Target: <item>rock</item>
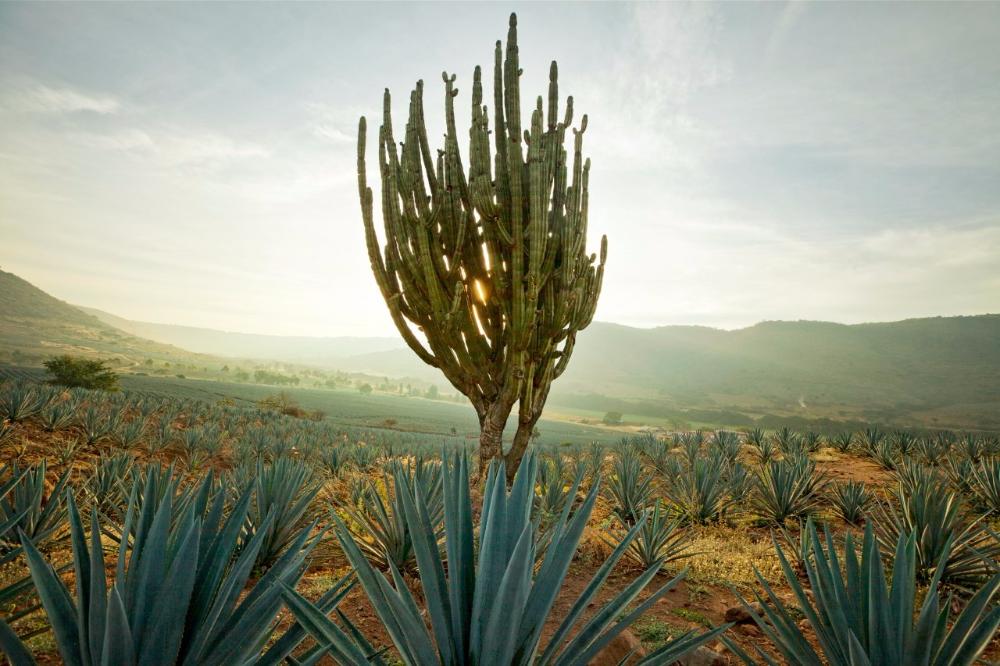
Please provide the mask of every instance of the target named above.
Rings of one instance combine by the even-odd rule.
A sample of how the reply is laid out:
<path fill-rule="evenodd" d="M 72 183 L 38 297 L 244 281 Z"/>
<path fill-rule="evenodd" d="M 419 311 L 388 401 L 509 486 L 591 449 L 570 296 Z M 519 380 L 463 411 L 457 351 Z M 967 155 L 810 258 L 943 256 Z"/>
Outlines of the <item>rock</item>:
<path fill-rule="evenodd" d="M 630 662 L 637 661 L 641 657 L 645 656 L 646 652 L 638 638 L 627 629 L 620 633 L 600 652 L 589 662 L 587 666 L 617 666 L 631 654 Z"/>
<path fill-rule="evenodd" d="M 743 624 L 738 626 L 737 624 L 736 631 L 742 635 L 753 638 L 758 638 L 763 635 L 761 630 L 754 624 Z"/>
<path fill-rule="evenodd" d="M 707 647 L 703 646 L 675 662 L 677 666 L 726 666 L 727 662 L 723 656 Z"/>
<path fill-rule="evenodd" d="M 729 608 L 725 611 L 724 618 L 726 622 L 732 622 L 738 624 L 744 624 L 753 622 L 753 619 L 749 611 L 742 604 L 738 604 Z M 764 611 L 762 605 L 758 602 L 754 602 L 749 605 L 755 613 L 762 617 Z"/>

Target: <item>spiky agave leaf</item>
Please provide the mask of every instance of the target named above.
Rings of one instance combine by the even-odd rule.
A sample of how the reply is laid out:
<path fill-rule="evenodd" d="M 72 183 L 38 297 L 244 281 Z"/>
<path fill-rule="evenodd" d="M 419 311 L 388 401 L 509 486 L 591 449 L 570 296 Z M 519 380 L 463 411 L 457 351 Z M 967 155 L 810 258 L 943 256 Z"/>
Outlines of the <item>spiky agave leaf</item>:
<path fill-rule="evenodd" d="M 158 489 L 148 481 L 140 492 L 138 479 L 132 500 L 141 492 L 146 495 L 140 509 L 136 501 L 131 502 L 123 532 L 135 534 L 131 547 L 120 543 L 113 581 L 107 578 L 98 513 L 92 508 L 89 539 L 74 500 L 68 496 L 76 599 L 49 563 L 27 538 L 23 540 L 28 566 L 53 629 L 59 653 L 67 666 L 103 664 L 110 666 L 149 665 L 225 666 L 229 664 L 278 664 L 306 635 L 298 624 L 262 654 L 273 633 L 284 589 L 295 585 L 303 573 L 310 545 L 308 529 L 298 535 L 299 548 L 290 549 L 267 573 L 246 590 L 264 531 L 237 556 L 237 545 L 251 496 L 239 497 L 229 516 L 225 516 L 225 495 L 219 494 L 209 503 L 207 490 L 197 491 L 198 500 L 179 510 L 173 503 L 174 492 L 157 498 Z M 328 611 L 342 589 L 321 599 L 319 605 Z M 0 640 L 9 641 L 10 637 L 0 630 Z"/>
<path fill-rule="evenodd" d="M 926 581 L 935 577 L 969 595 L 986 579 L 998 573 L 997 562 L 1000 558 L 1000 544 L 986 528 L 983 517 L 968 519 L 963 515 L 960 497 L 935 477 L 909 489 L 902 485 L 896 491 L 898 510 L 891 504 L 880 505 L 874 515 L 875 529 L 882 548 L 890 551 L 902 535 L 911 534 L 915 536 L 916 552 L 916 573 L 919 580 Z"/>
<path fill-rule="evenodd" d="M 816 472 L 815 464 L 806 458 L 798 458 L 790 460 L 774 461 L 762 468 L 757 477 L 753 495 L 753 507 L 760 516 L 775 523 L 781 524 L 788 518 L 796 518 L 805 516 L 815 511 L 822 499 L 822 492 L 827 483 L 825 476 Z"/>
<path fill-rule="evenodd" d="M 246 547 L 258 533 L 264 532 L 264 541 L 257 556 L 257 567 L 266 568 L 276 561 L 284 550 L 295 541 L 307 518 L 307 512 L 321 486 L 314 482 L 312 469 L 307 465 L 293 459 L 281 457 L 268 466 L 259 460 L 255 467 L 244 469 L 242 479 L 234 482 L 238 492 L 252 491 L 253 500 L 247 513 L 246 522 L 241 540 L 241 548 Z M 253 477 L 249 480 L 245 479 L 252 471 Z M 273 513 L 273 520 L 267 520 Z"/>
<path fill-rule="evenodd" d="M 870 524 L 865 531 L 859 559 L 852 534 L 847 537 L 840 556 L 831 534 L 825 530 L 826 548 L 813 548 L 813 556 L 805 565 L 812 596 L 807 594 L 776 540 L 775 547 L 787 582 L 795 594 L 797 605 L 815 634 L 815 644 L 806 638 L 793 609 L 781 599 L 758 571 L 756 576 L 765 593 L 753 592 L 764 613 L 760 614 L 740 594 L 740 598 L 753 620 L 788 663 L 804 666 L 857 666 L 861 664 L 948 666 L 972 666 L 1000 627 L 1000 607 L 991 607 L 991 601 L 1000 588 L 1000 576 L 993 577 L 975 593 L 961 613 L 949 624 L 950 602 L 939 603 L 939 576 L 933 577 L 919 609 L 917 605 L 917 543 L 914 535 L 901 535 L 896 543 L 891 579 L 887 579 L 874 532 Z M 723 637 L 723 641 L 749 665 L 758 662 L 735 643 Z M 764 663 L 775 664 L 773 658 L 754 646 Z M 815 545 L 821 543 L 813 526 L 810 538 Z"/>
<path fill-rule="evenodd" d="M 652 476 L 647 473 L 636 450 L 630 446 L 622 446 L 618 450 L 613 462 L 612 473 L 608 481 L 608 498 L 612 505 L 612 509 L 619 519 L 630 526 L 635 525 L 646 509 L 653 491 Z"/>
<path fill-rule="evenodd" d="M 828 496 L 830 502 L 836 514 L 847 523 L 854 525 L 860 524 L 872 503 L 874 498 L 863 482 L 850 481 L 834 485 Z"/>
<path fill-rule="evenodd" d="M 691 469 L 677 478 L 669 491 L 681 516 L 688 522 L 704 524 L 721 519 L 734 503 L 727 484 L 723 476 L 723 464 L 719 459 L 703 458 L 695 461 Z"/>
<path fill-rule="evenodd" d="M 430 628 L 397 569 L 390 568 L 391 581 L 371 566 L 343 523 L 336 521 L 336 534 L 369 599 L 406 665 L 420 666 L 427 664 L 521 666 L 535 665 L 582 666 L 675 585 L 679 577 L 666 584 L 633 609 L 625 610 L 655 575 L 660 566 L 650 568 L 580 627 L 584 610 L 639 531 L 633 528 L 567 613 L 555 631 L 546 649 L 538 656 L 542 628 L 551 610 L 599 492 L 596 483 L 572 518 L 567 505 L 553 529 L 551 542 L 540 564 L 535 568 L 536 532 L 530 515 L 538 461 L 530 453 L 523 461 L 508 493 L 502 464 L 492 465 L 487 476 L 480 527 L 480 547 L 476 556 L 467 460 L 459 454 L 444 470 L 447 569 L 437 544 L 427 505 L 418 487 L 402 495 L 407 524 L 412 530 Z M 689 633 L 643 660 L 643 664 L 668 664 L 719 634 L 722 628 L 697 636 Z M 340 632 L 316 630 L 317 640 L 344 654 L 353 654 L 354 664 L 368 657 Z M 323 623 L 304 600 L 286 592 L 286 598 L 298 618 Z M 406 484 L 406 478 L 401 475 L 395 482 Z"/>

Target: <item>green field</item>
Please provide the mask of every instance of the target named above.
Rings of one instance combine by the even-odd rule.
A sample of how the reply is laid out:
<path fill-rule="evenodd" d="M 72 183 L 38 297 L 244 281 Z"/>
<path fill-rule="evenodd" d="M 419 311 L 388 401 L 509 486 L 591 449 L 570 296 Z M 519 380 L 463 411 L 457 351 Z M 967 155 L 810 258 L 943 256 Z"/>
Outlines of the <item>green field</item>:
<path fill-rule="evenodd" d="M 458 438 L 472 443 L 478 441 L 478 423 L 471 405 L 382 394 L 363 395 L 353 389 L 334 390 L 326 389 L 288 388 L 240 383 L 176 378 L 123 375 L 119 382 L 125 390 L 185 399 L 203 400 L 208 402 L 231 401 L 247 407 L 282 390 L 307 410 L 320 410 L 325 413 L 327 421 L 348 427 L 418 433 L 422 435 L 442 435 L 442 441 Z M 584 426 L 561 421 L 543 419 L 539 425 L 539 444 L 553 446 L 567 443 L 584 444 L 594 441 L 608 443 L 619 440 L 622 434 L 605 429 Z M 0 367 L 0 376 L 27 376 L 40 379 L 45 374 L 41 369 Z M 510 426 L 507 435 L 512 438 L 514 429 Z"/>

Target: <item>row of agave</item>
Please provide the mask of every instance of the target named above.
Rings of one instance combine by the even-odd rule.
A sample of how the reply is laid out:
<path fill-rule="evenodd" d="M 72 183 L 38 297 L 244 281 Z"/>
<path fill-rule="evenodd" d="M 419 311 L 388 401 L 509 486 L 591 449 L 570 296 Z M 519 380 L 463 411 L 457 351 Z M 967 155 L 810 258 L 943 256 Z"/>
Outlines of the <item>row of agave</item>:
<path fill-rule="evenodd" d="M 237 465 L 262 458 L 273 459 L 288 455 L 309 460 L 336 475 L 347 469 L 369 469 L 398 452 L 436 454 L 450 437 L 403 433 L 382 429 L 355 428 L 294 418 L 272 410 L 210 403 L 191 399 L 180 400 L 154 395 L 126 391 L 111 393 L 78 389 L 64 390 L 25 380 L 0 383 L 0 443 L 16 441 L 17 423 L 32 420 L 49 432 L 68 432 L 72 435 L 58 455 L 63 462 L 68 462 L 85 449 L 141 452 L 151 457 L 172 458 L 179 454 L 192 469 L 200 469 L 221 454 Z"/>
<path fill-rule="evenodd" d="M 892 492 L 879 496 L 861 482 L 832 483 L 805 455 L 794 455 L 746 469 L 739 460 L 740 448 L 722 442 L 706 452 L 686 439 L 675 450 L 650 438 L 626 441 L 614 454 L 605 495 L 618 522 L 628 528 L 644 516 L 649 517 L 635 547 L 634 559 L 646 563 L 660 556 L 667 562 L 690 555 L 688 536 L 681 528 L 684 524 L 699 524 L 733 518 L 739 512 L 783 529 L 786 521 L 831 513 L 850 525 L 871 524 L 885 553 L 890 554 L 903 533 L 917 534 L 918 577 L 928 581 L 936 566 L 944 566 L 939 578 L 953 589 L 970 595 L 983 581 L 1000 571 L 1000 537 L 989 528 L 988 517 L 1000 515 L 997 492 L 1000 488 L 1000 459 L 984 459 L 965 477 L 968 484 L 979 489 L 965 494 L 937 469 L 911 461 L 904 461 L 895 470 L 896 482 Z"/>
<path fill-rule="evenodd" d="M 46 505 L 60 507 L 52 529 L 70 532 L 74 584 L 69 588 L 43 552 L 40 533 L 32 535 L 22 528 L 26 514 L 11 495 L 46 471 L 10 469 L 0 492 L 14 513 L 0 522 L 4 542 L 26 561 L 31 585 L 47 615 L 64 664 L 279 664 L 297 650 L 296 663 L 315 663 L 327 653 L 343 664 L 382 663 L 383 657 L 342 613 L 329 617 L 356 581 L 344 578 L 313 603 L 294 590 L 313 550 L 329 529 L 313 518 L 301 519 L 315 496 L 306 464 L 286 458 L 248 471 L 186 485 L 173 469 L 128 462 L 108 457 L 80 491 L 64 484 L 46 498 Z M 467 458 L 460 454 L 445 462 L 390 465 L 395 507 L 419 569 L 431 623 L 429 630 L 392 557 L 383 560 L 389 577 L 370 563 L 365 540 L 357 539 L 334 511 L 328 521 L 405 663 L 585 664 L 679 581 L 677 577 L 632 607 L 659 570 L 658 562 L 589 618 L 584 613 L 640 527 L 626 537 L 563 620 L 553 640 L 540 648 L 543 622 L 550 614 L 600 489 L 596 482 L 580 505 L 557 516 L 543 538 L 536 529 L 535 495 L 537 462 L 529 457 L 508 493 L 502 467 L 490 469 L 478 531 L 474 527 Z M 642 664 L 668 664 L 721 633 L 722 629 L 686 635 L 646 657 Z M 18 619 L 8 617 L 0 626 L 0 646 L 14 665 L 34 664 L 34 658 L 10 625 Z M 287 605 L 299 621 L 277 633 L 277 615 Z M 111 575 L 106 571 L 104 543 L 109 539 L 118 545 Z M 298 648 L 308 633 L 317 640 L 311 648 Z"/>
<path fill-rule="evenodd" d="M 89 532 L 72 491 L 66 495 L 65 508 L 73 552 L 74 587 L 68 588 L 37 545 L 22 529 L 16 538 L 53 630 L 60 655 L 66 664 L 278 664 L 295 653 L 295 663 L 316 663 L 326 655 L 343 664 L 382 664 L 386 658 L 337 607 L 355 584 L 360 584 L 404 664 L 585 664 L 681 580 L 683 572 L 638 601 L 661 568 L 658 559 L 593 614 L 586 611 L 614 568 L 640 536 L 651 514 L 640 516 L 566 613 L 549 617 L 601 488 L 598 479 L 584 493 L 578 472 L 569 493 L 584 495 L 578 503 L 568 502 L 543 535 L 539 530 L 537 482 L 541 463 L 534 455 L 526 459 L 508 491 L 502 465 L 490 468 L 477 530 L 474 522 L 467 458 L 457 455 L 425 467 L 393 464 L 388 471 L 401 526 L 407 531 L 423 592 L 423 609 L 391 557 L 379 568 L 346 522 L 333 512 L 328 521 L 356 576 L 339 580 L 315 602 L 295 591 L 311 553 L 326 531 L 314 521 L 296 530 L 280 557 L 256 578 L 256 561 L 279 517 L 270 509 L 250 540 L 244 538 L 255 505 L 252 492 L 226 493 L 224 483 L 210 476 L 194 486 L 183 486 L 170 471 L 146 468 L 133 476 L 123 521 L 90 506 Z M 822 541 L 811 521 L 803 564 L 812 594 L 808 594 L 780 545 L 775 548 L 798 604 L 792 608 L 761 578 L 760 605 L 747 608 L 784 659 L 797 664 L 973 664 L 1000 626 L 1000 609 L 992 605 L 1000 580 L 994 575 L 977 588 L 956 617 L 938 593 L 945 567 L 937 566 L 921 593 L 921 544 L 916 532 L 900 533 L 891 552 L 892 574 L 887 577 L 880 538 L 869 524 L 859 554 L 850 535 L 840 549 L 828 532 Z M 641 659 L 643 664 L 669 664 L 725 632 L 726 625 L 700 634 L 686 633 Z M 0 645 L 15 666 L 35 661 L 6 623 L 0 625 Z M 106 572 L 102 536 L 118 535 L 112 576 Z M 297 622 L 279 633 L 275 619 L 284 606 L 291 610 Z M 730 648 L 749 663 L 774 661 L 762 651 L 754 657 L 730 641 Z M 808 641 L 798 620 L 802 613 L 818 640 Z M 19 471 L 0 490 L 7 494 L 24 479 Z M 947 559 L 955 543 L 948 539 L 940 554 Z M 553 629 L 547 642 L 541 637 L 548 618 Z M 310 648 L 300 646 L 308 634 L 315 639 Z M 3 521 L 5 538 L 13 527 Z"/>

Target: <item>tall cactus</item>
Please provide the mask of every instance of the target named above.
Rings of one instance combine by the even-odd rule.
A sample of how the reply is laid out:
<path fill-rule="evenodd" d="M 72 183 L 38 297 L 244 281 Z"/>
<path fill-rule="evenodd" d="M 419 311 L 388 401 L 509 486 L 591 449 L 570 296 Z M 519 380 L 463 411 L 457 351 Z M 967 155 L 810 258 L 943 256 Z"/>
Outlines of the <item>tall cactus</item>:
<path fill-rule="evenodd" d="M 586 252 L 589 161 L 582 158 L 582 142 L 588 116 L 574 129 L 572 171 L 568 171 L 565 136 L 573 118 L 573 98 L 569 96 L 560 122 L 556 61 L 550 66 L 547 111 L 539 95 L 529 129 L 522 131 L 516 15 L 511 15 L 505 53 L 499 40 L 495 45 L 493 154 L 480 67 L 476 67 L 473 80 L 468 174 L 463 165 L 455 119 L 455 76 L 444 73 L 446 125 L 445 146 L 432 157 L 424 120 L 422 80 L 411 93 L 404 140 L 398 150 L 391 119 L 389 90 L 385 91 L 378 151 L 385 244 L 382 248 L 373 221 L 374 196 L 366 178 L 366 119 L 359 119 L 358 182 L 370 264 L 394 322 L 407 344 L 424 362 L 441 370 L 454 387 L 469 398 L 480 420 L 480 465 L 505 456 L 510 476 L 516 471 L 544 405 L 552 383 L 567 367 L 578 332 L 590 324 L 601 291 L 608 239 L 602 236 L 600 258 Z M 502 432 L 515 403 L 518 407 L 517 430 L 509 452 L 503 454 Z"/>

